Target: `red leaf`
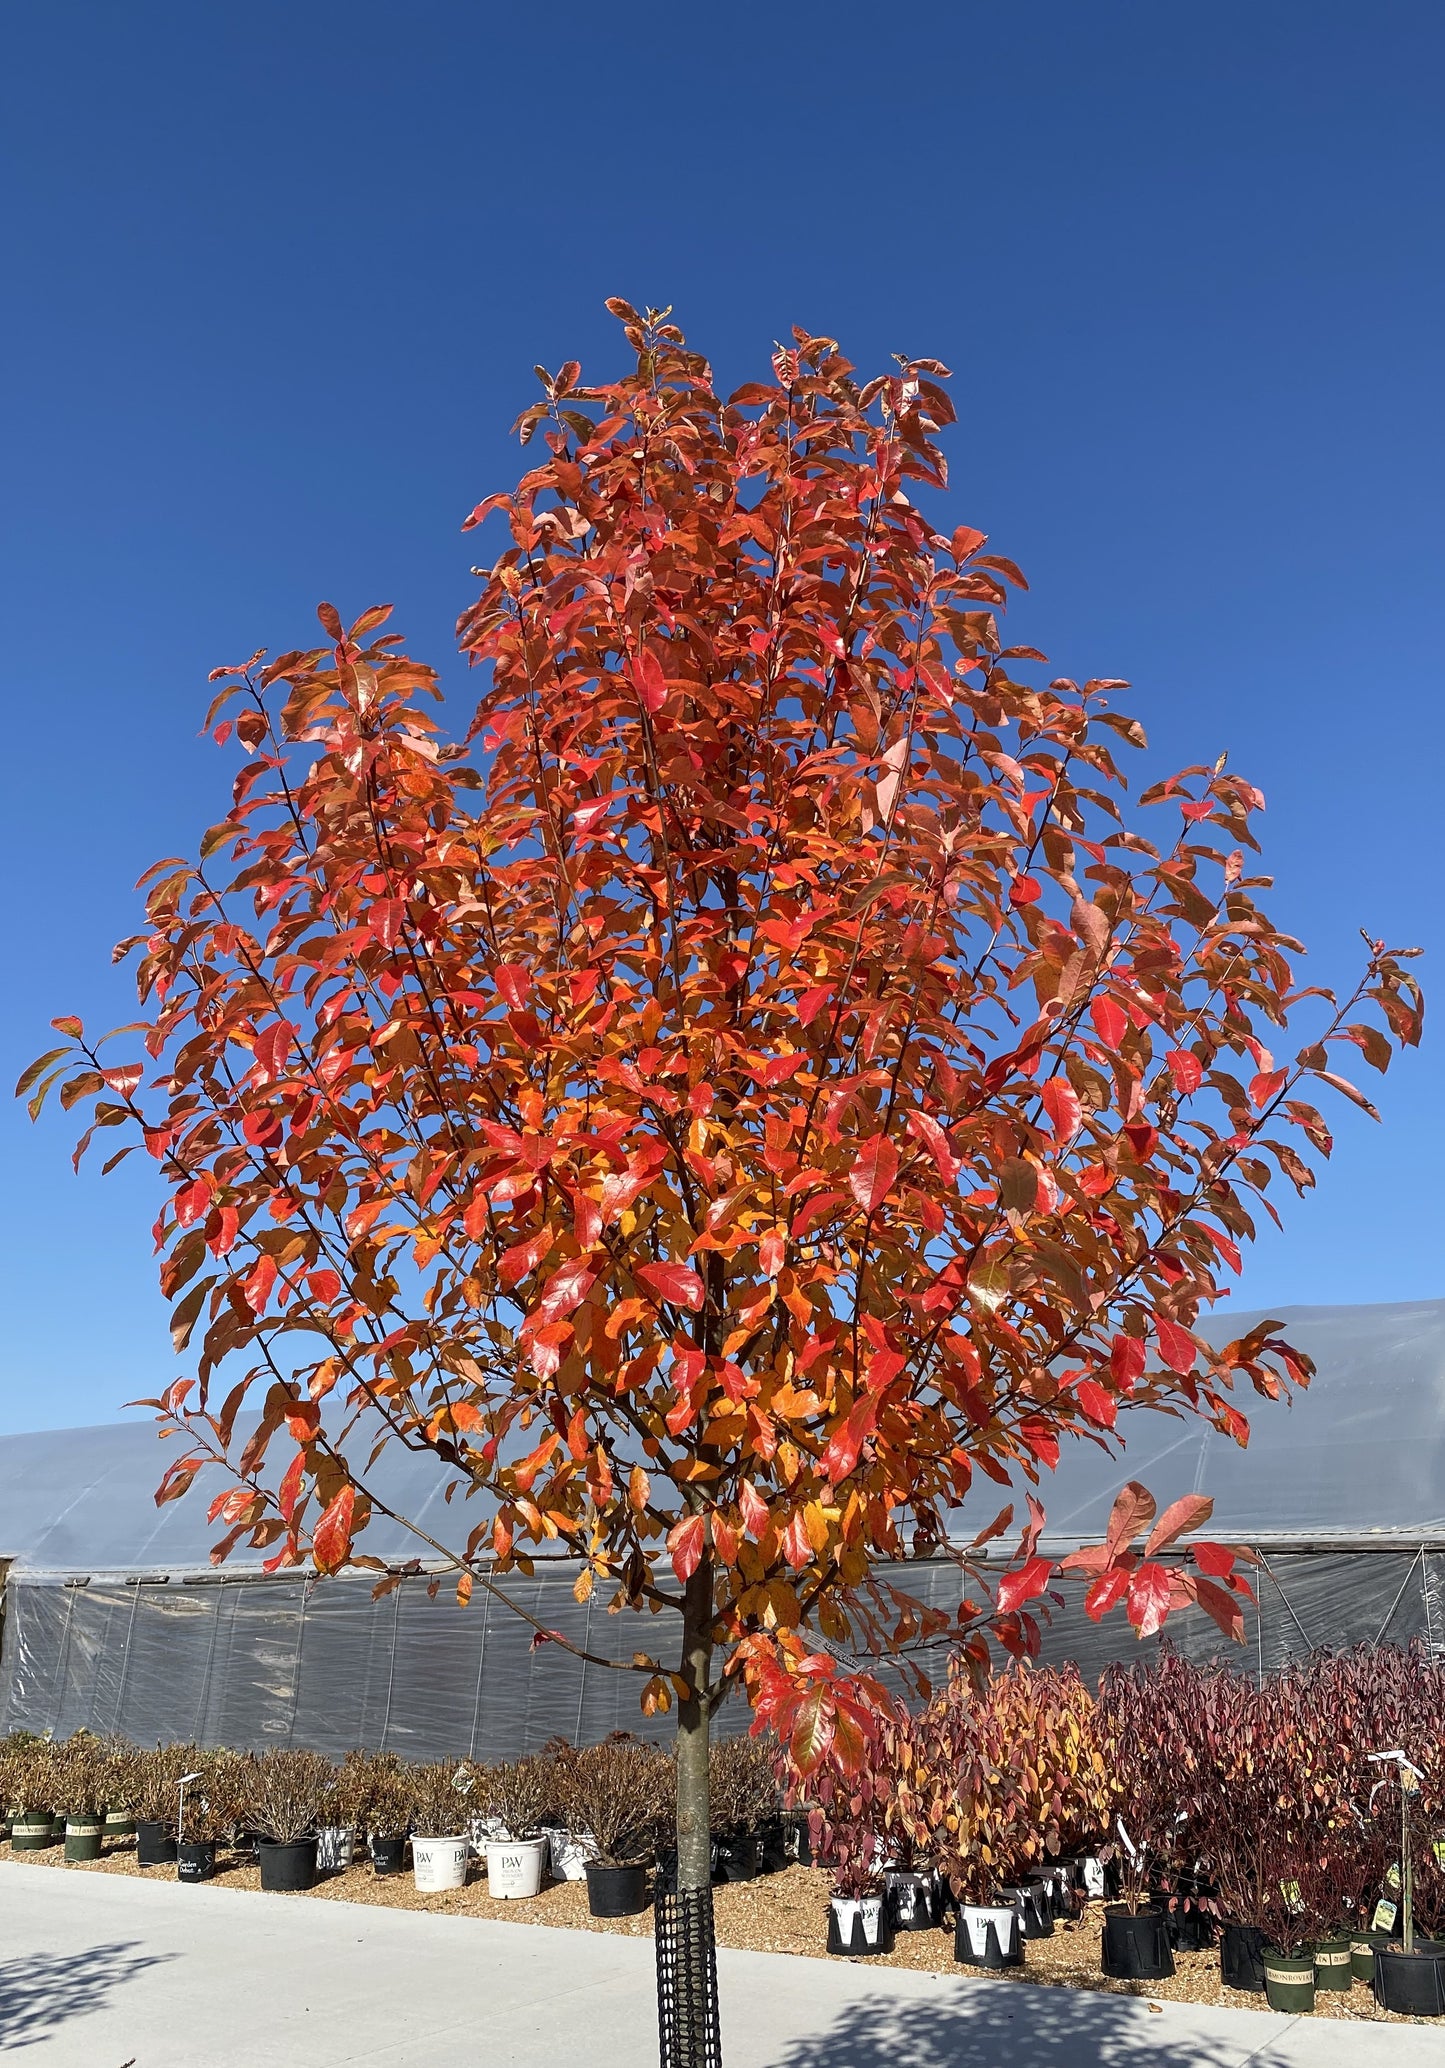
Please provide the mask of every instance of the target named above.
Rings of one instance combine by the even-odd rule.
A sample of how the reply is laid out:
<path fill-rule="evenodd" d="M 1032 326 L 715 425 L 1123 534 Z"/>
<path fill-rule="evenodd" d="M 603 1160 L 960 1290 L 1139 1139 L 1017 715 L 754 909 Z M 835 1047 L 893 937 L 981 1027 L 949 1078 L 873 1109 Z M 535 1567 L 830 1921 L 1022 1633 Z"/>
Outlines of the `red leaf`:
<path fill-rule="evenodd" d="M 946 1184 L 954 1184 L 961 1166 L 961 1160 L 953 1153 L 944 1130 L 937 1120 L 922 1111 L 915 1109 L 909 1111 L 905 1118 L 905 1125 L 909 1133 L 924 1146 L 933 1159 L 940 1176 Z"/>
<path fill-rule="evenodd" d="M 1124 1391 L 1128 1393 L 1145 1369 L 1146 1351 L 1144 1340 L 1116 1333 L 1111 1346 L 1110 1366 L 1113 1376 Z"/>
<path fill-rule="evenodd" d="M 1181 1050 L 1170 1050 L 1166 1058 L 1177 1089 L 1181 1094 L 1192 1094 L 1203 1081 L 1203 1067 L 1198 1058 L 1190 1052 Z"/>
<path fill-rule="evenodd" d="M 1189 1332 L 1165 1316 L 1157 1315 L 1153 1320 L 1162 1358 L 1169 1369 L 1183 1376 L 1193 1370 L 1198 1354 L 1198 1346 Z"/>
<path fill-rule="evenodd" d="M 766 1503 L 751 1482 L 743 1481 L 739 1490 L 739 1507 L 746 1532 L 754 1538 L 760 1540 L 767 1529 L 769 1522 L 769 1511 Z"/>
<path fill-rule="evenodd" d="M 846 1420 L 835 1430 L 826 1448 L 822 1462 L 824 1474 L 832 1484 L 836 1485 L 851 1474 L 855 1467 L 864 1441 L 876 1424 L 877 1401 L 870 1398 L 856 1403 Z"/>
<path fill-rule="evenodd" d="M 350 1551 L 355 1488 L 348 1484 L 343 1486 L 328 1505 L 313 1532 L 312 1547 L 314 1560 L 320 1570 L 328 1572 L 337 1570 L 345 1561 Z"/>
<path fill-rule="evenodd" d="M 1155 1563 L 1146 1562 L 1128 1579 L 1126 1616 L 1141 1638 L 1153 1636 L 1162 1626 L 1169 1612 L 1171 1597 L 1171 1576 L 1167 1569 Z"/>
<path fill-rule="evenodd" d="M 813 1550 L 807 1531 L 803 1514 L 800 1510 L 792 1516 L 781 1535 L 780 1544 L 785 1558 L 795 1570 L 801 1570 L 812 1562 Z"/>
<path fill-rule="evenodd" d="M 1025 1602 L 1045 1592 L 1054 1573 L 1054 1563 L 1046 1558 L 1035 1556 L 1016 1572 L 1007 1573 L 999 1584 L 996 1595 L 996 1607 L 1001 1614 L 1013 1613 Z"/>
<path fill-rule="evenodd" d="M 1078 1096 L 1065 1078 L 1055 1077 L 1042 1086 L 1040 1096 L 1053 1124 L 1054 1130 L 1060 1143 L 1068 1142 L 1078 1131 L 1082 1120 L 1082 1106 Z"/>
<path fill-rule="evenodd" d="M 831 1000 L 835 988 L 831 983 L 809 988 L 800 995 L 796 1004 L 797 1017 L 803 1026 L 809 1026 L 818 1014 Z"/>
<path fill-rule="evenodd" d="M 899 1166 L 899 1153 L 887 1136 L 879 1135 L 868 1138 L 859 1151 L 848 1173 L 847 1180 L 849 1187 L 862 1209 L 870 1215 L 886 1200 L 897 1177 Z"/>
<path fill-rule="evenodd" d="M 700 1311 L 705 1301 L 705 1288 L 699 1275 L 688 1266 L 674 1263 L 658 1263 L 640 1266 L 633 1275 L 658 1299 L 669 1302 L 694 1312 Z"/>
<path fill-rule="evenodd" d="M 496 988 L 509 1008 L 517 1010 L 523 1006 L 530 992 L 531 978 L 525 966 L 517 964 L 501 964 L 493 972 Z"/>
<path fill-rule="evenodd" d="M 675 1525 L 667 1536 L 667 1546 L 675 1574 L 680 1583 L 686 1584 L 700 1564 L 705 1543 L 706 1524 L 704 1516 L 692 1515 Z"/>
<path fill-rule="evenodd" d="M 208 1210 L 213 1191 L 209 1180 L 202 1176 L 176 1194 L 175 1203 L 176 1218 L 180 1227 L 188 1227 L 204 1217 Z"/>
<path fill-rule="evenodd" d="M 1131 1572 L 1127 1567 L 1116 1567 L 1106 1572 L 1089 1587 L 1084 1598 L 1085 1611 L 1092 1620 L 1098 1621 L 1121 1599 L 1130 1584 Z"/>
<path fill-rule="evenodd" d="M 1102 1042 L 1110 1049 L 1117 1049 L 1124 1039 L 1130 1024 L 1128 1014 L 1111 996 L 1101 996 L 1094 999 L 1090 1008 L 1091 1019 Z"/>
<path fill-rule="evenodd" d="M 263 1254 L 257 1260 L 251 1271 L 242 1282 L 242 1293 L 253 1313 L 259 1316 L 264 1313 L 277 1275 L 277 1263 L 271 1255 Z"/>
<path fill-rule="evenodd" d="M 1237 1642 L 1243 1643 L 1245 1633 L 1244 1619 L 1240 1604 L 1233 1595 L 1207 1578 L 1199 1577 L 1193 1581 L 1193 1591 L 1197 1600 L 1225 1635 Z"/>
<path fill-rule="evenodd" d="M 1016 907 L 1027 906 L 1037 901 L 1041 895 L 1041 887 L 1036 878 L 1020 873 L 1011 879 L 1008 892 L 1010 903 Z"/>
<path fill-rule="evenodd" d="M 548 1226 L 532 1236 L 506 1249 L 499 1260 L 498 1275 L 503 1286 L 510 1288 L 533 1270 L 550 1251 L 554 1238 L 552 1229 Z"/>
<path fill-rule="evenodd" d="M 1263 1107 L 1269 1104 L 1288 1080 L 1289 1073 L 1287 1069 L 1271 1072 L 1260 1072 L 1253 1077 L 1248 1088 L 1248 1094 L 1252 1105 Z"/>
<path fill-rule="evenodd" d="M 1085 1379 L 1079 1381 L 1074 1389 L 1084 1413 L 1092 1421 L 1101 1426 L 1111 1429 L 1115 1426 L 1117 1415 L 1117 1403 L 1114 1398 L 1104 1387 L 1093 1380 Z"/>
<path fill-rule="evenodd" d="M 659 662 L 650 651 L 644 651 L 633 665 L 632 672 L 633 682 L 641 702 L 649 712 L 655 714 L 662 709 L 667 699 L 668 685 Z"/>
<path fill-rule="evenodd" d="M 278 1505 L 282 1518 L 288 1525 L 292 1522 L 301 1492 L 306 1463 L 305 1453 L 298 1450 L 281 1481 L 278 1490 Z"/>
<path fill-rule="evenodd" d="M 1213 1513 L 1213 1502 L 1211 1498 L 1197 1494 L 1190 1494 L 1177 1499 L 1163 1512 L 1145 1544 L 1144 1555 L 1146 1559 L 1153 1557 L 1181 1536 L 1203 1525 Z"/>
<path fill-rule="evenodd" d="M 831 1748 L 834 1739 L 835 1713 L 827 1688 L 816 1686 L 805 1695 L 798 1709 L 789 1741 L 789 1755 L 800 1776 L 806 1779 L 816 1771 Z"/>
<path fill-rule="evenodd" d="M 1156 1511 L 1155 1500 L 1139 1482 L 1129 1481 L 1119 1494 L 1112 1509 L 1106 1536 L 1106 1547 L 1111 1559 L 1132 1542 L 1139 1533 L 1153 1521 Z"/>
<path fill-rule="evenodd" d="M 1216 1578 L 1222 1578 L 1234 1571 L 1235 1553 L 1227 1547 L 1210 1541 L 1198 1541 L 1190 1547 L 1194 1562 L 1203 1572 Z"/>

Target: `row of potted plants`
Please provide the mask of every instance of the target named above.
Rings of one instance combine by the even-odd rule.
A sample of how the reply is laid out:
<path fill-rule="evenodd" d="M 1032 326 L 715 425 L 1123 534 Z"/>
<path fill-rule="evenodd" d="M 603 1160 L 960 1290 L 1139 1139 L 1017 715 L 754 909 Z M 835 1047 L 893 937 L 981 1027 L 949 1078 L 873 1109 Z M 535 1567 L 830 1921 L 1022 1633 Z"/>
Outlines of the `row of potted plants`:
<path fill-rule="evenodd" d="M 1173 1973 L 1175 1950 L 1219 1943 L 1222 1978 L 1296 2012 L 1312 2008 L 1314 1992 L 1369 1981 L 1388 2008 L 1445 2015 L 1445 1665 L 1418 1648 L 1368 1648 L 1314 1656 L 1260 1681 L 1222 1668 L 1198 1668 L 1166 1650 L 1153 1664 L 1107 1669 L 1094 1696 L 1074 1670 L 1020 1666 L 981 1682 L 960 1658 L 941 1690 L 919 1709 L 882 1712 L 871 1757 L 854 1775 L 826 1765 L 806 1781 L 792 1773 L 792 1796 L 811 1801 L 814 1849 L 834 1873 L 830 1948 L 854 1954 L 881 1951 L 899 1925 L 951 1928 L 959 1961 L 998 1968 L 1023 1960 L 1025 1944 L 1092 1895 L 1115 1894 L 1102 1916 L 1101 1961 L 1106 1974 L 1148 1981 Z"/>
<path fill-rule="evenodd" d="M 264 1889 L 308 1889 L 320 1874 L 345 1870 L 363 1850 L 380 1876 L 405 1872 L 408 1852 L 417 1889 L 435 1893 L 464 1885 L 474 1860 L 485 1859 L 490 1893 L 507 1899 L 534 1897 L 548 1877 L 586 1879 L 594 1915 L 629 1915 L 646 1907 L 649 1872 L 666 1857 L 675 1818 L 675 1773 L 669 1755 L 622 1733 L 588 1749 L 558 1741 L 538 1755 L 491 1767 L 468 1761 L 406 1762 L 394 1754 L 353 1753 L 338 1765 L 306 1749 L 272 1748 L 258 1754 L 180 1744 L 143 1748 L 82 1733 L 61 1743 L 20 1735 L 0 1745 L 0 1797 L 13 1850 L 26 1851 L 63 1841 L 67 1860 L 94 1860 L 106 1841 L 135 1836 L 139 1865 L 175 1865 L 180 1880 L 209 1880 L 222 1848 L 255 1848 Z M 780 1861 L 778 1788 L 771 1749 L 750 1738 L 714 1746 L 711 1783 L 715 1855 L 720 1879 L 745 1879 Z"/>

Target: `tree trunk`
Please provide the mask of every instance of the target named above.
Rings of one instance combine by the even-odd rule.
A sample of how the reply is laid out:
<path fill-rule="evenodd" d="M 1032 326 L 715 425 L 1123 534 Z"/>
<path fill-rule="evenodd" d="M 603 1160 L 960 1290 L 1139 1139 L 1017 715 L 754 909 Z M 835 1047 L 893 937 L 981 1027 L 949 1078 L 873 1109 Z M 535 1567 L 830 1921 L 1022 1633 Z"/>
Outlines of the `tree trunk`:
<path fill-rule="evenodd" d="M 712 1910 L 709 1781 L 711 1630 L 713 1615 L 713 1571 L 707 1554 L 685 1587 L 681 1669 L 690 1690 L 679 1706 L 676 1739 L 677 1791 L 676 1820 L 677 1859 L 676 1894 L 658 1898 L 656 1919 L 661 2068 L 721 2068 L 716 1968 Z"/>

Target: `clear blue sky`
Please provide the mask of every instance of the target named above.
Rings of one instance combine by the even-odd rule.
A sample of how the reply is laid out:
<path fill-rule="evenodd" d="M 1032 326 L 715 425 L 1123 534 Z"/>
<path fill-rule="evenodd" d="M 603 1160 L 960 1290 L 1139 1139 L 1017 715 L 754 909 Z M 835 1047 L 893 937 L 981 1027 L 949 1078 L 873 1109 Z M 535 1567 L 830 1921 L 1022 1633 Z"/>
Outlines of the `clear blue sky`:
<path fill-rule="evenodd" d="M 108 1026 L 130 1015 L 108 948 L 134 924 L 133 879 L 220 814 L 227 764 L 196 738 L 209 666 L 306 641 L 320 596 L 344 611 L 390 599 L 415 646 L 445 663 L 473 552 L 459 518 L 518 468 L 506 429 L 533 392 L 532 362 L 617 365 L 605 295 L 669 304 L 729 384 L 758 374 L 793 320 L 834 335 L 870 369 L 895 349 L 938 355 L 956 369 L 955 512 L 1024 564 L 1034 586 L 1016 628 L 1071 673 L 1131 677 L 1160 765 L 1230 755 L 1265 788 L 1278 914 L 1310 943 L 1317 982 L 1348 975 L 1362 924 L 1403 942 L 1439 943 L 1441 551 L 1445 13 L 1430 4 L 1047 5 L 604 7 L 250 0 L 247 6 L 45 3 L 7 11 L 0 125 L 7 317 L 0 335 L 6 643 L 4 1074 L 7 1088 L 63 1009 Z M 149 1251 L 153 1174 L 133 1158 L 114 1178 L 71 1177 L 61 1116 L 32 1131 L 18 1109 L 0 1112 L 0 1430 L 105 1418 L 175 1375 Z M 1438 1182 L 1445 1112 L 1437 1041 L 1385 1082 L 1383 1130 L 1342 1113 L 1336 1165 L 1247 1267 L 1249 1304 L 1442 1295 Z"/>

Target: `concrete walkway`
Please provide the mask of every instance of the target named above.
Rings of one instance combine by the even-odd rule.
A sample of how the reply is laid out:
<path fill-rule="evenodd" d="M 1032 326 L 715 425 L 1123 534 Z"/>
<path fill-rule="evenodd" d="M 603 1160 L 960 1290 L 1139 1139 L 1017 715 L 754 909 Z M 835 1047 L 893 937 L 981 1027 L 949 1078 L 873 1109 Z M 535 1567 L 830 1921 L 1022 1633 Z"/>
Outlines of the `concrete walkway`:
<path fill-rule="evenodd" d="M 319 2068 L 356 2063 L 388 2068 L 644 2068 L 657 2059 L 651 1941 L 96 1875 L 9 1862 L 0 1865 L 0 2049 L 47 2068 Z M 934 1975 L 724 1950 L 720 1957 L 726 2068 L 1296 2068 L 1440 2068 L 1445 2034 L 1425 2027 L 1378 2026 L 1169 2005 L 1152 2012 L 1145 2000 L 1014 1985 L 950 1972 Z"/>

